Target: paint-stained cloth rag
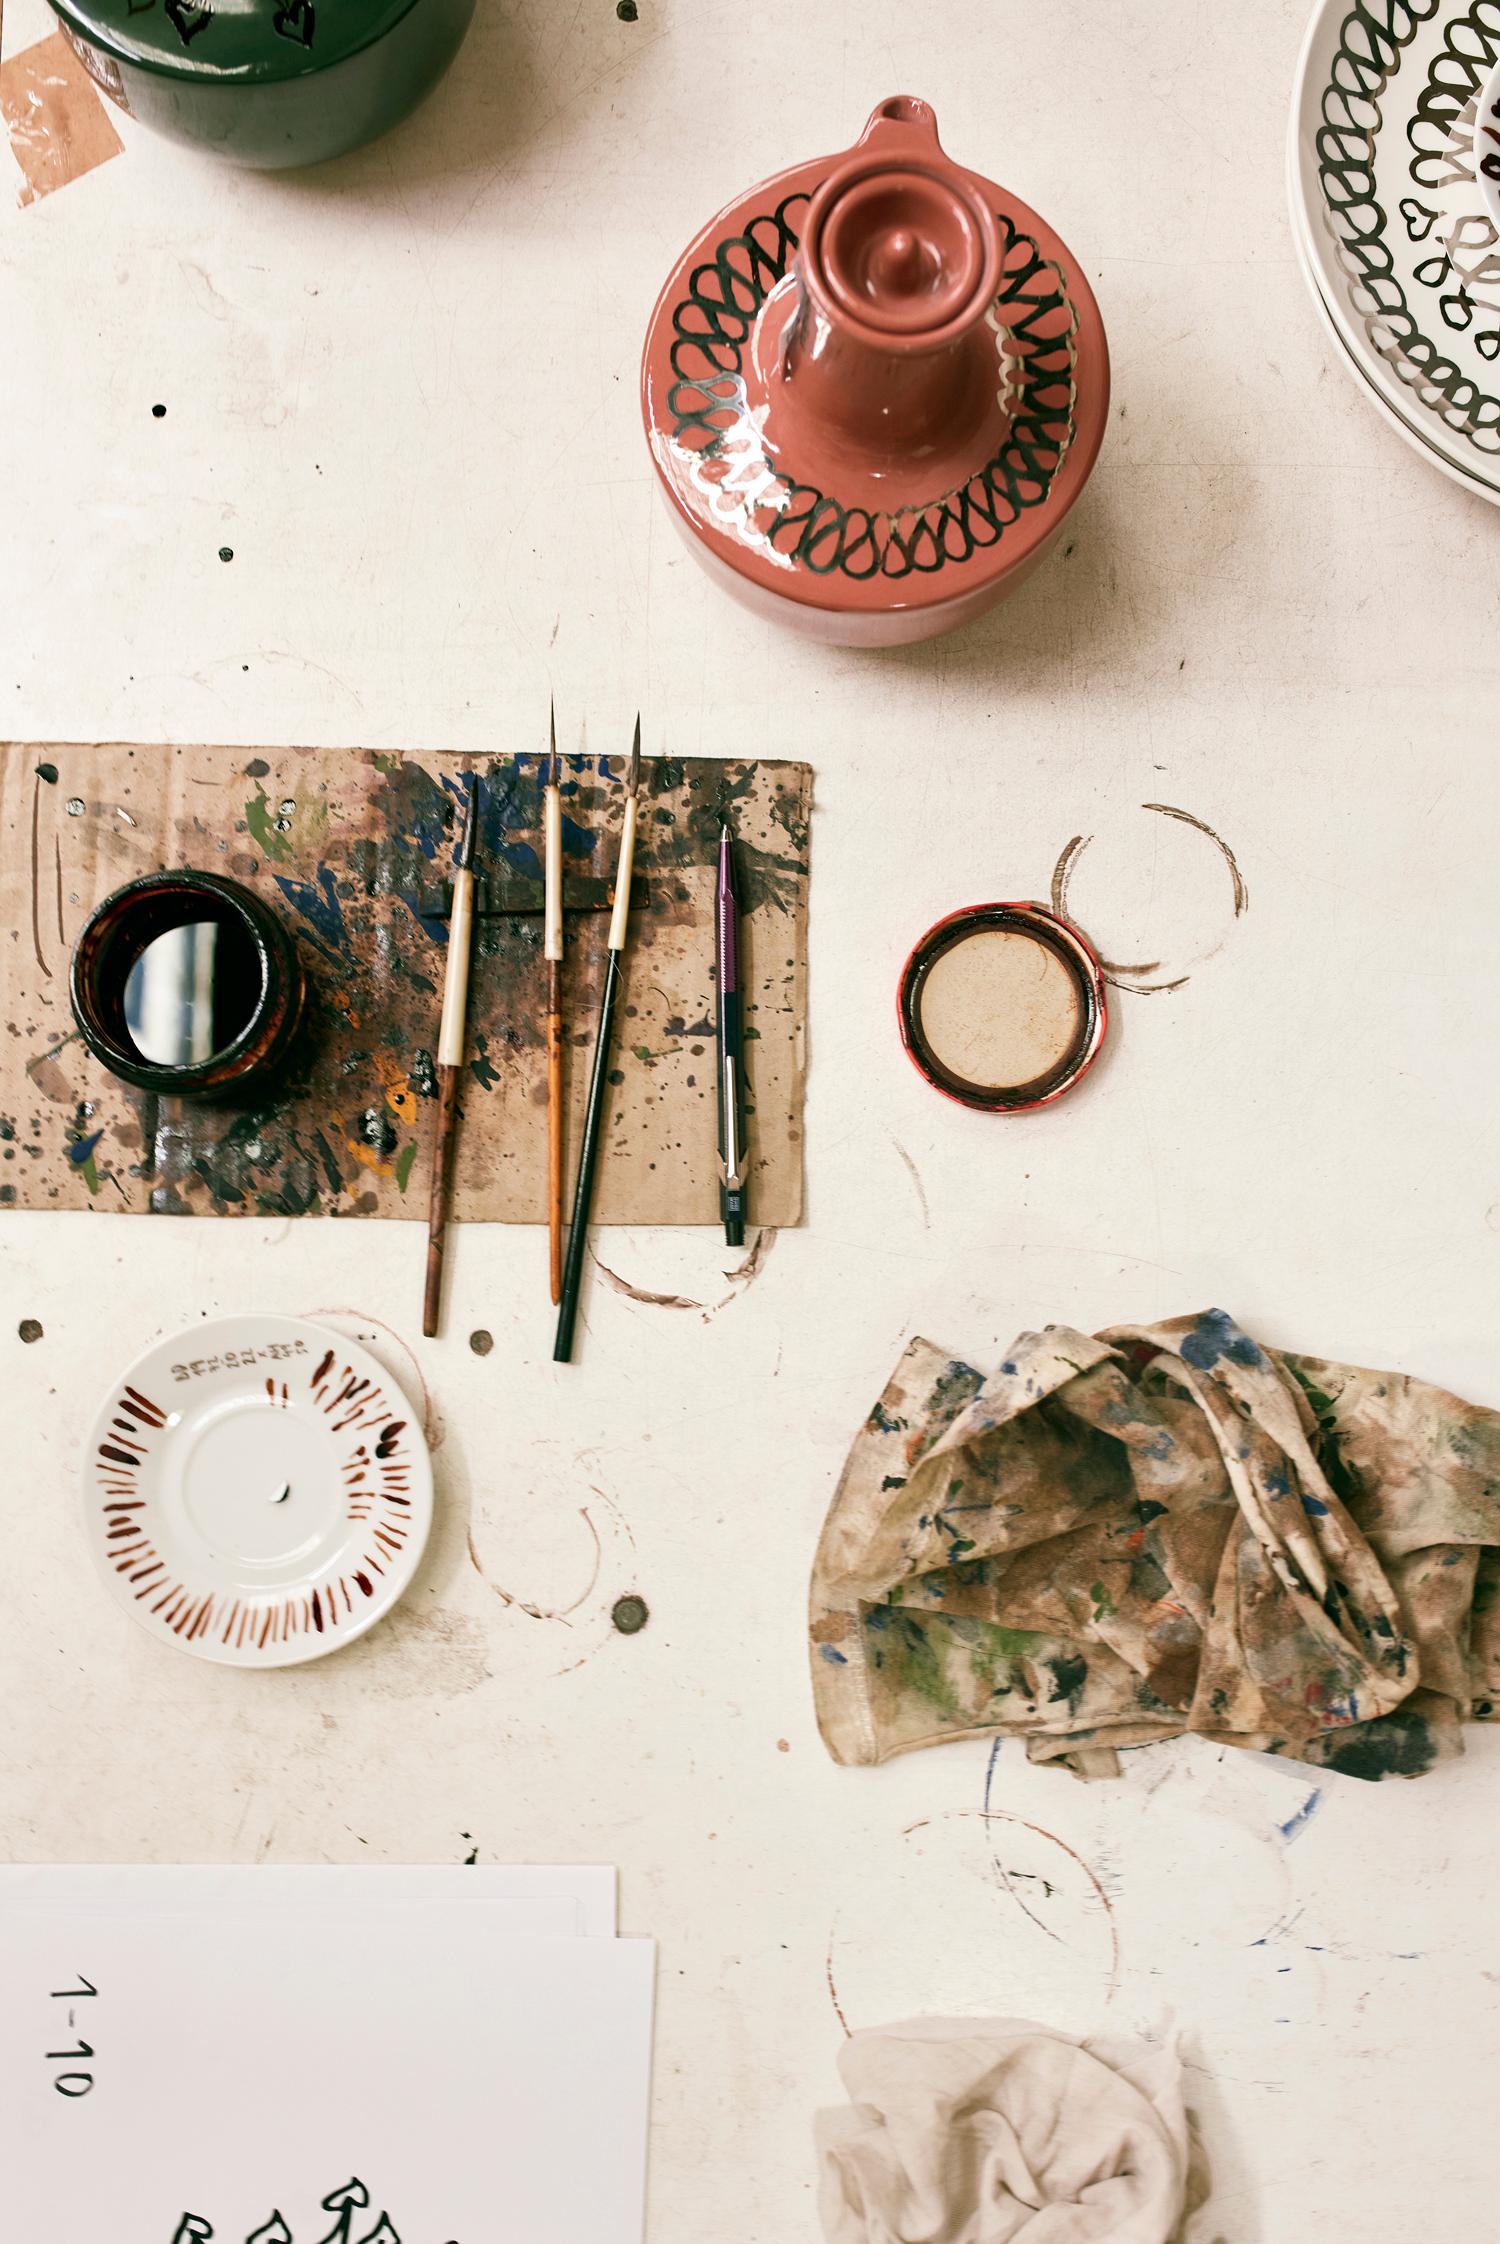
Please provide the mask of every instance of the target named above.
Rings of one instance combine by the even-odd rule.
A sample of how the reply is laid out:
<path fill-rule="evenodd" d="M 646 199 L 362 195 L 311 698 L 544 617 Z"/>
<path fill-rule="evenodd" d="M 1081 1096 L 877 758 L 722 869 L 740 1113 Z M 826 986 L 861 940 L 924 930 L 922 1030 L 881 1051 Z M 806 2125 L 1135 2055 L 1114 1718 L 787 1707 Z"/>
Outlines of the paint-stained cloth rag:
<path fill-rule="evenodd" d="M 819 1545 L 811 1593 L 812 1666 L 821 1732 L 835 1760 L 864 1764 L 949 1737 L 1024 1734 L 1033 1760 L 1061 1760 L 1084 1776 L 1118 1774 L 1116 1751 L 1188 1732 L 1363 1777 L 1414 1776 L 1461 1750 L 1461 1721 L 1491 1718 L 1500 1699 L 1500 1415 L 1413 1379 L 1265 1349 L 1220 1310 L 1150 1326 L 1115 1328 L 1093 1338 L 1059 1326 L 1023 1336 L 991 1377 L 914 1339 L 853 1445 Z"/>
<path fill-rule="evenodd" d="M 1177 2244 L 1187 2236 L 1184 2220 L 1205 2194 L 1205 2177 L 1183 2105 L 1179 2059 L 1171 2048 L 1114 2051 L 1019 2022 L 933 2019 L 854 2035 L 841 2053 L 840 2070 L 852 2107 L 822 2112 L 816 2120 L 822 2222 L 828 2244 Z"/>

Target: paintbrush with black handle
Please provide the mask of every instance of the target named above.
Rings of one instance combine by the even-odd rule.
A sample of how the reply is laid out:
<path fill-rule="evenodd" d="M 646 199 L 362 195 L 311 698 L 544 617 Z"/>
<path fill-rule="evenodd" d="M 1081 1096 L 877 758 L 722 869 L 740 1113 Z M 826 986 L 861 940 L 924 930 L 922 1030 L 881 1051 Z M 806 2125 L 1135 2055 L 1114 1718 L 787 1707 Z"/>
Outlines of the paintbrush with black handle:
<path fill-rule="evenodd" d="M 565 1267 L 553 1359 L 563 1363 L 571 1360 L 597 1159 L 604 1126 L 615 1010 L 622 974 L 622 954 L 627 942 L 641 766 L 640 719 L 638 714 L 627 779 L 612 917 L 609 930 L 605 975 Z"/>
<path fill-rule="evenodd" d="M 727 820 L 722 823 L 716 889 L 716 964 L 720 1204 L 727 1246 L 738 1247 L 744 1244 L 747 1209 L 748 1156 L 746 1147 L 743 1056 L 744 1024 L 739 978 L 739 909 L 732 838 Z"/>
<path fill-rule="evenodd" d="M 561 828 L 560 767 L 556 741 L 554 704 L 550 719 L 550 755 L 543 797 L 544 825 L 544 955 L 547 965 L 548 988 L 546 1037 L 548 1146 L 548 1205 L 550 1292 L 553 1303 L 560 1301 L 562 1272 L 563 1131 L 562 996 L 561 983 L 564 952 L 562 835 Z"/>
<path fill-rule="evenodd" d="M 454 1152 L 457 1140 L 459 1083 L 465 1055 L 468 988 L 474 925 L 474 861 L 477 832 L 477 783 L 471 774 L 462 826 L 454 858 L 443 1003 L 437 1054 L 438 1105 L 435 1124 L 422 1330 L 428 1338 L 437 1334 L 442 1289 L 445 1238 Z"/>

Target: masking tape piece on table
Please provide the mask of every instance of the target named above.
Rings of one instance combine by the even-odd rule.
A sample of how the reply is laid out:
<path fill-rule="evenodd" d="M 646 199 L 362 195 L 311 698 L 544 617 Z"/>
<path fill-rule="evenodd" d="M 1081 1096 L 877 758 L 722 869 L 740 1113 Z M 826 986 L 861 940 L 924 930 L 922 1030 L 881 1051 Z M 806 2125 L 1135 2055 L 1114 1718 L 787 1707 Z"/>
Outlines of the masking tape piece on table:
<path fill-rule="evenodd" d="M 59 31 L 0 65 L 0 113 L 24 181 L 18 199 L 22 208 L 58 190 L 122 152 L 122 144 L 99 91 L 67 39 Z"/>

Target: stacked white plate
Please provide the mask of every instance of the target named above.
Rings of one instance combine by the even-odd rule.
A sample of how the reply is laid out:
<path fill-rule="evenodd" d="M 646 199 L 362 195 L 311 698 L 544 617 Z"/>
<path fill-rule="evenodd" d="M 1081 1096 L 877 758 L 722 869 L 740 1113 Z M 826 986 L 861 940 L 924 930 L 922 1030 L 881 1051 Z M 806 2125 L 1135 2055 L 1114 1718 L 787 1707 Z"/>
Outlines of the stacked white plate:
<path fill-rule="evenodd" d="M 1437 468 L 1490 502 L 1500 503 L 1500 194 L 1476 161 L 1476 124 L 1490 116 L 1500 87 L 1500 0 L 1319 0 L 1303 45 L 1293 101 L 1288 156 L 1294 240 L 1316 304 L 1352 376 L 1386 419 Z"/>

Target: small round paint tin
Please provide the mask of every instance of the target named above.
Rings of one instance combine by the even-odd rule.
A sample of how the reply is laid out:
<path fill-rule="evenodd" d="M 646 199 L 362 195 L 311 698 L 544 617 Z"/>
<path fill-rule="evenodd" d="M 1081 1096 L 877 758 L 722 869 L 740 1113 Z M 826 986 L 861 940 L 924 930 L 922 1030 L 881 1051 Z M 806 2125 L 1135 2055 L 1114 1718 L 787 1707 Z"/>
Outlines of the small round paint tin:
<path fill-rule="evenodd" d="M 1021 1113 L 1048 1104 L 1073 1087 L 1099 1053 L 1108 1020 L 1101 962 L 1078 929 L 1034 901 L 967 906 L 929 928 L 907 960 L 899 985 L 898 1008 L 903 1044 L 917 1068 L 932 1085 L 961 1104 L 986 1111 Z"/>
<path fill-rule="evenodd" d="M 70 996 L 79 1031 L 92 1053 L 119 1079 L 163 1095 L 226 1094 L 273 1072 L 284 1059 L 302 1017 L 306 983 L 293 939 L 275 913 L 252 891 L 218 875 L 184 870 L 144 876 L 115 891 L 94 910 L 77 941 L 71 962 Z"/>

